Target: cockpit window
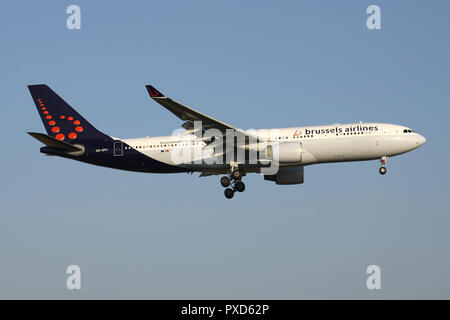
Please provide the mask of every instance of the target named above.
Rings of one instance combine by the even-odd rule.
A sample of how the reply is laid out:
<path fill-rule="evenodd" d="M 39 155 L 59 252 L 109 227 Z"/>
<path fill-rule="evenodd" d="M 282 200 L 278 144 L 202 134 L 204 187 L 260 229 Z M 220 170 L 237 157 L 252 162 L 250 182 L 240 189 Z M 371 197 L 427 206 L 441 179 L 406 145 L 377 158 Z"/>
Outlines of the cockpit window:
<path fill-rule="evenodd" d="M 411 133 L 415 131 L 408 129 L 404 129 L 403 133 Z"/>

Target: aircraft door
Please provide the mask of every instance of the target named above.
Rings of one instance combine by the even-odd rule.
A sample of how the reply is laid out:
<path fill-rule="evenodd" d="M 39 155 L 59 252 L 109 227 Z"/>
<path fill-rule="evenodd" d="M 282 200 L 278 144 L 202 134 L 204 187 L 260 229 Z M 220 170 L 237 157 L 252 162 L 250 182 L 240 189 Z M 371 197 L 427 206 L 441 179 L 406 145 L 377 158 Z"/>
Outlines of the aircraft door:
<path fill-rule="evenodd" d="M 113 154 L 115 156 L 123 156 L 123 142 L 121 141 L 114 141 L 114 145 Z"/>
<path fill-rule="evenodd" d="M 303 151 L 303 147 L 301 142 L 299 143 L 300 147 L 300 162 L 304 161 L 303 160 L 303 155 L 302 157 Z"/>

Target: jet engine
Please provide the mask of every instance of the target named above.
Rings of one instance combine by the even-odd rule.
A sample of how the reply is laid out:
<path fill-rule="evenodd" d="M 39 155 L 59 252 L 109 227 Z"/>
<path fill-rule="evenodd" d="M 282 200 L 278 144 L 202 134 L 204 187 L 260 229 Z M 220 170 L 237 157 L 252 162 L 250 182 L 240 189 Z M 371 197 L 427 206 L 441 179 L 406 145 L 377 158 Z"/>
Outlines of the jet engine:
<path fill-rule="evenodd" d="M 278 170 L 277 174 L 273 175 L 264 175 L 264 179 L 267 180 L 272 181 L 279 185 L 302 184 L 304 181 L 304 167 L 302 166 L 297 166 L 299 167 L 283 168 Z"/>
<path fill-rule="evenodd" d="M 272 160 L 281 163 L 300 163 L 302 160 L 302 152 L 301 143 L 295 142 L 286 142 L 272 145 Z"/>

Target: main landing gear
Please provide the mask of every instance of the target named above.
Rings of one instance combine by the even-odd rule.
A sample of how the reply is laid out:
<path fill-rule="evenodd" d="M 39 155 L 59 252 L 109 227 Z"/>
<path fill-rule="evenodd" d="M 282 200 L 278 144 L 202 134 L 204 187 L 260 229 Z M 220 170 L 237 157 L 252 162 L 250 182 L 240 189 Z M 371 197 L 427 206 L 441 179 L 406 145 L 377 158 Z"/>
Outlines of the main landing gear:
<path fill-rule="evenodd" d="M 380 159 L 381 165 L 381 167 L 379 169 L 379 173 L 382 175 L 386 174 L 387 170 L 385 166 L 387 161 L 388 157 L 384 156 Z"/>
<path fill-rule="evenodd" d="M 245 189 L 245 185 L 241 180 L 243 175 L 240 171 L 236 169 L 237 170 L 233 170 L 229 176 L 223 176 L 220 180 L 222 186 L 226 188 L 224 192 L 226 198 L 229 199 L 233 198 L 235 192 L 243 192 Z"/>

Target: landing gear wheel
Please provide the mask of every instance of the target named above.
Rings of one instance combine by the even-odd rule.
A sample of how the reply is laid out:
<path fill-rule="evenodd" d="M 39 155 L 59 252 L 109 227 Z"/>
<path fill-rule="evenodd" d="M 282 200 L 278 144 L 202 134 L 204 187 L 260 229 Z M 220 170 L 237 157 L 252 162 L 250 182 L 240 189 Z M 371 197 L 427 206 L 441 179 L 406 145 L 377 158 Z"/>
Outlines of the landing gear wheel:
<path fill-rule="evenodd" d="M 234 189 L 239 192 L 243 192 L 245 189 L 245 184 L 243 182 L 239 181 L 237 181 L 234 186 Z"/>
<path fill-rule="evenodd" d="M 240 180 L 242 177 L 242 175 L 240 171 L 238 170 L 236 170 L 232 172 L 232 178 L 236 180 Z"/>
<path fill-rule="evenodd" d="M 386 174 L 387 170 L 385 167 L 380 167 L 379 172 L 382 176 L 383 175 Z"/>
<path fill-rule="evenodd" d="M 231 183 L 231 181 L 229 177 L 227 176 L 223 176 L 220 180 L 221 185 L 226 188 L 227 187 L 229 187 Z"/>
<path fill-rule="evenodd" d="M 232 188 L 229 188 L 225 189 L 224 193 L 226 198 L 229 199 L 233 198 L 234 194 L 234 190 L 230 189 Z"/>

